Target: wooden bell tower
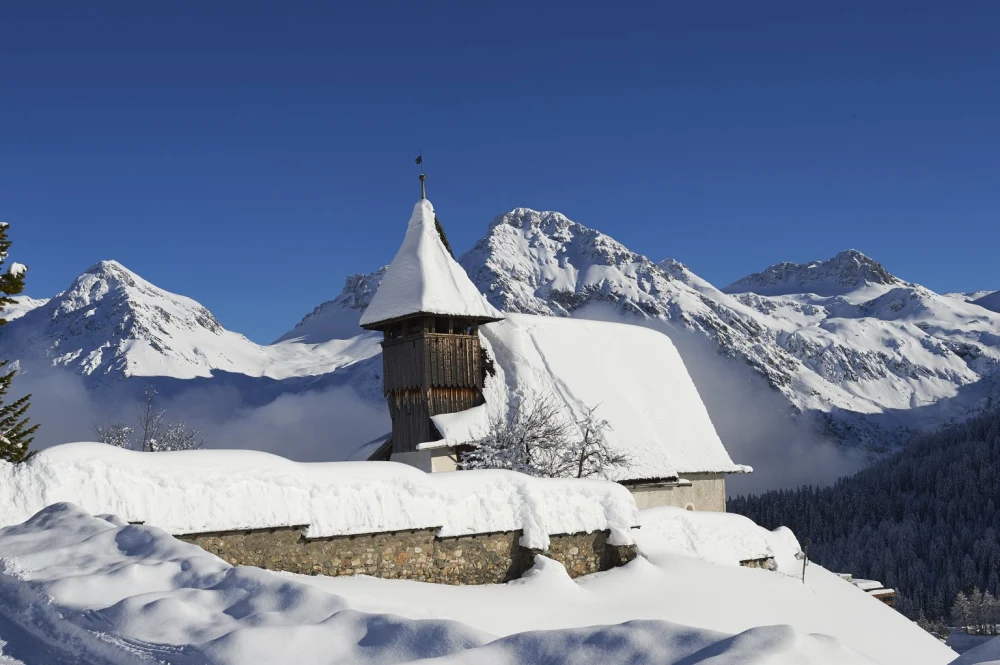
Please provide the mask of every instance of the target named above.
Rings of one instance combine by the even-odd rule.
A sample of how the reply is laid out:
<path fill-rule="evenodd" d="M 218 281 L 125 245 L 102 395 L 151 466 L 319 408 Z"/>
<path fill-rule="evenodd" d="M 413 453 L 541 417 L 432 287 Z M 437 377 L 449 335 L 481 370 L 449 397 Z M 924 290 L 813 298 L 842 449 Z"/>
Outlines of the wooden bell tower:
<path fill-rule="evenodd" d="M 437 314 L 418 312 L 411 316 L 364 327 L 383 331 L 383 387 L 392 421 L 392 453 L 415 452 L 417 444 L 441 439 L 431 420 L 431 416 L 462 411 L 484 403 L 482 391 L 484 377 L 478 328 L 480 324 L 498 320 L 493 318 Z"/>
<path fill-rule="evenodd" d="M 416 204 L 402 245 L 360 322 L 363 328 L 383 332 L 383 387 L 392 421 L 392 454 L 417 452 L 417 444 L 441 439 L 431 420 L 431 416 L 462 411 L 483 404 L 484 373 L 478 326 L 504 318 L 484 298 L 446 247 L 432 206 L 425 196 L 425 176 L 421 173 L 421 200 Z"/>

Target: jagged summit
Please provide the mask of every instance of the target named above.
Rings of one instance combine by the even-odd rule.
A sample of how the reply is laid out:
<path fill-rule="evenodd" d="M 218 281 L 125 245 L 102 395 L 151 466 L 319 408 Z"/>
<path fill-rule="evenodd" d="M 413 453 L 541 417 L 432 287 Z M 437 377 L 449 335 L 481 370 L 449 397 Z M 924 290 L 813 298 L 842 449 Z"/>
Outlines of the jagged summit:
<path fill-rule="evenodd" d="M 784 263 L 735 283 L 754 282 L 734 294 L 722 293 L 683 264 L 670 258 L 657 264 L 606 235 L 555 212 L 517 208 L 493 219 L 487 234 L 459 259 L 475 289 L 500 311 L 618 320 L 652 327 L 673 336 L 679 348 L 692 340 L 758 372 L 781 394 L 793 411 L 823 413 L 824 423 L 839 437 L 852 440 L 867 437 L 882 446 L 888 439 L 884 431 L 908 413 L 929 423 L 979 409 L 985 391 L 1000 374 L 1000 316 L 962 298 L 952 298 L 897 279 L 876 261 L 853 249 L 828 260 L 804 264 Z M 103 261 L 89 268 L 61 294 L 5 325 L 0 341 L 2 356 L 14 360 L 36 355 L 88 377 L 167 376 L 179 378 L 208 377 L 216 370 L 265 377 L 320 376 L 379 354 L 378 334 L 360 332 L 359 321 L 387 271 L 349 276 L 337 298 L 321 304 L 276 344 L 262 347 L 222 327 L 202 304 L 154 286 L 116 261 Z M 366 388 L 379 383 L 359 371 Z M 714 384 L 709 383 L 698 387 L 711 397 Z M 821 292 L 848 293 L 840 297 L 814 296 Z M 725 411 L 711 413 L 723 423 Z M 759 293 L 784 293 L 779 299 Z M 691 364 L 697 382 L 699 365 Z"/>
<path fill-rule="evenodd" d="M 655 297 L 646 289 L 635 287 L 638 281 L 655 290 L 654 282 L 667 282 L 671 279 L 647 258 L 632 251 L 605 234 L 577 223 L 557 212 L 517 208 L 495 218 L 487 234 L 459 260 L 474 282 L 494 306 L 504 311 L 554 315 L 567 315 L 585 304 L 598 301 L 633 308 L 652 307 Z"/>
<path fill-rule="evenodd" d="M 567 228 L 577 224 L 558 211 L 538 211 L 524 207 L 518 207 L 496 216 L 489 226 L 490 230 L 499 225 L 505 225 L 517 228 L 536 227 L 544 229 L 546 233 L 550 234 L 559 229 Z"/>
<path fill-rule="evenodd" d="M 772 266 L 761 272 L 752 274 L 734 282 L 722 290 L 728 293 L 743 293 L 750 292 L 766 296 L 811 293 L 822 296 L 844 295 L 867 286 L 880 285 L 890 286 L 906 284 L 890 273 L 878 262 L 855 249 L 849 249 L 839 253 L 830 259 L 801 264 L 783 262 Z"/>
<path fill-rule="evenodd" d="M 136 274 L 134 273 L 117 260 L 110 259 L 106 259 L 97 262 L 88 268 L 84 273 L 104 273 L 108 274 L 121 273 L 126 273 L 135 276 Z"/>
<path fill-rule="evenodd" d="M 208 309 L 192 299 L 166 291 L 147 281 L 117 261 L 105 259 L 95 264 L 74 280 L 70 287 L 52 299 L 45 308 L 50 309 L 53 320 L 66 319 L 70 324 L 80 317 L 87 320 L 86 327 L 93 330 L 94 321 L 114 321 L 116 331 L 135 337 L 154 341 L 162 334 L 171 334 L 179 327 L 185 329 L 204 329 L 216 334 L 224 330 Z M 98 313 L 104 316 L 93 319 Z"/>
<path fill-rule="evenodd" d="M 75 279 L 66 290 L 12 322 L 5 331 L 11 337 L 8 346 L 18 349 L 11 354 L 20 357 L 43 357 L 53 364 L 73 368 L 86 376 L 122 377 L 136 375 L 167 375 L 182 378 L 210 375 L 211 368 L 231 366 L 230 357 L 252 352 L 253 343 L 241 335 L 227 331 L 205 306 L 189 298 L 171 293 L 152 284 L 117 261 L 105 260 L 93 265 Z"/>
<path fill-rule="evenodd" d="M 65 367 L 98 384 L 132 377 L 170 377 L 178 379 L 210 377 L 217 371 L 255 377 L 264 376 L 275 379 L 323 374 L 377 354 L 377 347 L 355 327 L 349 338 L 319 345 L 298 344 L 291 347 L 262 346 L 222 326 L 207 308 L 194 300 L 157 287 L 118 262 L 109 260 L 96 263 L 72 281 L 67 289 L 4 327 L 2 351 L 7 358 Z"/>
<path fill-rule="evenodd" d="M 276 343 L 291 341 L 310 343 L 320 343 L 335 339 L 346 339 L 362 333 L 359 322 L 361 316 L 368 307 L 384 276 L 388 266 L 384 266 L 371 273 L 348 275 L 341 293 L 335 298 L 321 304 L 308 314 L 292 329 L 277 339 Z"/>

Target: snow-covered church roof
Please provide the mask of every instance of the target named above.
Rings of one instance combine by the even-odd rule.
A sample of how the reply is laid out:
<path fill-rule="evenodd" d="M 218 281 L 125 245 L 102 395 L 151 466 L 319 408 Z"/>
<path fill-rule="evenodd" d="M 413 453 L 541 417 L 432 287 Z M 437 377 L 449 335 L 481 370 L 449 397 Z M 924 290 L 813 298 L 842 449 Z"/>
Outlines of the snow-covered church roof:
<path fill-rule="evenodd" d="M 628 466 L 610 472 L 610 479 L 624 481 L 671 479 L 697 473 L 747 473 L 751 468 L 733 462 L 718 435 L 699 394 L 675 346 L 667 336 L 655 330 L 628 324 L 509 313 L 504 321 L 480 327 L 482 338 L 496 359 L 497 375 L 486 382 L 486 405 L 460 413 L 436 415 L 432 419 L 444 439 L 419 445 L 420 450 L 471 442 L 482 436 L 489 424 L 491 409 L 506 409 L 510 403 L 523 399 L 552 398 L 566 422 L 579 422 L 591 407 L 596 417 L 607 420 L 611 428 L 606 434 L 609 447 L 628 456 Z"/>
<path fill-rule="evenodd" d="M 378 289 L 360 320 L 360 326 L 369 327 L 395 319 L 419 313 L 449 315 L 491 320 L 500 320 L 504 316 L 487 301 L 445 247 L 436 228 L 434 209 L 429 200 L 421 199 L 414 207 L 402 245 L 389 266 Z"/>

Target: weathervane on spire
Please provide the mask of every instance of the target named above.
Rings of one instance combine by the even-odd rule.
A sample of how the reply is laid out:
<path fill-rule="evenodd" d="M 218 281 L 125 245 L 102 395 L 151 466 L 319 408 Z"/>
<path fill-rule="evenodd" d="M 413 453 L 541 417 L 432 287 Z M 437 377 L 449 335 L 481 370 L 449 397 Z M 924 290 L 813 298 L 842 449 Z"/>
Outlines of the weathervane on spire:
<path fill-rule="evenodd" d="M 421 172 L 419 177 L 421 184 L 421 198 L 422 200 L 426 199 L 425 186 L 426 177 L 421 166 Z M 422 150 L 414 161 L 418 165 L 422 165 L 423 161 L 422 154 Z"/>

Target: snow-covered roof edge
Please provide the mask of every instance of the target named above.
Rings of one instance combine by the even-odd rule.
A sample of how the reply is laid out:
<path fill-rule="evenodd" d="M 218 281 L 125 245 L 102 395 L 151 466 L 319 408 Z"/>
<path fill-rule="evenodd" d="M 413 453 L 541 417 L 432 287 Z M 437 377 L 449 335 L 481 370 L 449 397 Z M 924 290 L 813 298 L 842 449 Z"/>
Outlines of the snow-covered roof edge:
<path fill-rule="evenodd" d="M 444 246 L 437 231 L 433 206 L 428 200 L 422 199 L 415 205 L 401 246 L 389 266 L 379 287 L 361 318 L 360 325 L 369 326 L 420 313 L 460 316 L 489 320 L 500 320 L 504 316 L 488 302 Z"/>

